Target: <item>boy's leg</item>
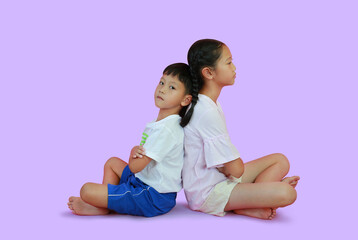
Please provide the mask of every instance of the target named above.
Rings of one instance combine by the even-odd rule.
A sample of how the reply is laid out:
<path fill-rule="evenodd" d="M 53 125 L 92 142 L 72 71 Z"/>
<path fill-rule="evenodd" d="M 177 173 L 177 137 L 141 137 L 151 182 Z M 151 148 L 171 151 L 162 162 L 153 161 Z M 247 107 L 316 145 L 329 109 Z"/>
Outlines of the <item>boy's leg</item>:
<path fill-rule="evenodd" d="M 108 160 L 107 161 L 104 166 L 104 173 L 103 180 L 102 184 L 106 185 L 109 184 L 118 185 L 120 181 L 121 176 L 124 169 L 128 164 L 124 161 L 122 159 L 115 157 L 113 157 Z"/>
<path fill-rule="evenodd" d="M 87 183 L 83 185 L 80 193 L 81 197 L 70 197 L 68 205 L 73 212 L 78 215 L 102 215 L 110 213 L 107 208 L 108 194 L 108 189 L 107 185 L 91 183 Z"/>
<path fill-rule="evenodd" d="M 115 157 L 112 157 L 105 163 L 104 168 L 103 184 L 88 183 L 84 184 L 81 190 L 81 197 L 73 197 L 73 196 L 69 198 L 68 206 L 75 214 L 80 215 L 99 215 L 108 214 L 109 210 L 107 209 L 108 193 L 108 189 L 107 184 L 118 185 L 124 169 L 128 164 L 119 158 Z"/>

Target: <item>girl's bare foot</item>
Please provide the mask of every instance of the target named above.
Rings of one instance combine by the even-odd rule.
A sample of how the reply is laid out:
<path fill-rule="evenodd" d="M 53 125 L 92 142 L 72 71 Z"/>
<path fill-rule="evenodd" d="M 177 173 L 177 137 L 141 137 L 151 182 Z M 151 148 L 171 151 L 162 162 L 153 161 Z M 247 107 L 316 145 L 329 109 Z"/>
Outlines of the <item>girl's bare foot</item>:
<path fill-rule="evenodd" d="M 282 180 L 282 182 L 285 182 L 289 184 L 293 187 L 295 188 L 297 186 L 298 182 L 300 179 L 300 177 L 298 176 L 293 176 L 291 177 L 287 177 Z"/>
<path fill-rule="evenodd" d="M 74 214 L 79 215 L 104 215 L 109 213 L 109 210 L 104 208 L 98 208 L 89 204 L 85 202 L 79 197 L 73 197 L 73 196 L 69 198 L 68 206 L 70 210 L 71 209 Z"/>
<path fill-rule="evenodd" d="M 270 208 L 266 208 L 262 209 L 244 209 L 234 210 L 233 212 L 237 214 L 242 215 L 258 218 L 260 219 L 271 220 L 276 216 L 276 209 Z"/>

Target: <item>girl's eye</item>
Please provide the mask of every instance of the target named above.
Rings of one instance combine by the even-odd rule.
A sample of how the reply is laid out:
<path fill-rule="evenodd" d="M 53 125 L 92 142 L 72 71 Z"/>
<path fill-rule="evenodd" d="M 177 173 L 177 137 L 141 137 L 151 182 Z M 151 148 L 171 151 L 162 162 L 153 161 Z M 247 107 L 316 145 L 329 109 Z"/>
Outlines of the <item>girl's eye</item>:
<path fill-rule="evenodd" d="M 227 63 L 229 64 L 233 63 L 231 62 Z"/>
<path fill-rule="evenodd" d="M 175 87 L 171 86 L 170 85 L 170 89 L 176 90 L 175 89 Z"/>
<path fill-rule="evenodd" d="M 159 83 L 160 85 L 164 85 L 163 81 L 160 81 Z"/>

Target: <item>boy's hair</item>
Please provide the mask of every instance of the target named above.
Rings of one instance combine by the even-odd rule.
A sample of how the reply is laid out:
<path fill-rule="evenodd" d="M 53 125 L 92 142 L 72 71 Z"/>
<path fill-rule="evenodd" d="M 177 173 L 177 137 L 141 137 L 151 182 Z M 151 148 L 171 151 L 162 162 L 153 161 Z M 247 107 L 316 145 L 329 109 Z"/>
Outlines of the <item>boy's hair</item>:
<path fill-rule="evenodd" d="M 222 52 L 222 48 L 225 44 L 217 40 L 211 39 L 203 39 L 195 42 L 190 48 L 188 52 L 187 58 L 190 70 L 192 81 L 193 88 L 192 93 L 193 91 L 192 97 L 191 106 L 187 114 L 191 117 L 195 106 L 198 100 L 198 96 L 199 92 L 203 86 L 204 83 L 201 72 L 204 67 L 210 67 L 215 69 L 217 61 L 220 57 Z"/>
<path fill-rule="evenodd" d="M 184 84 L 185 88 L 185 94 L 189 94 L 191 95 L 195 94 L 198 95 L 198 93 L 193 92 L 193 84 L 189 66 L 187 64 L 183 63 L 175 63 L 168 66 L 164 69 L 163 74 L 170 75 L 176 77 Z M 192 114 L 188 115 L 186 113 L 189 106 L 185 106 L 180 110 L 179 114 L 182 118 L 180 124 L 184 128 L 189 122 Z"/>

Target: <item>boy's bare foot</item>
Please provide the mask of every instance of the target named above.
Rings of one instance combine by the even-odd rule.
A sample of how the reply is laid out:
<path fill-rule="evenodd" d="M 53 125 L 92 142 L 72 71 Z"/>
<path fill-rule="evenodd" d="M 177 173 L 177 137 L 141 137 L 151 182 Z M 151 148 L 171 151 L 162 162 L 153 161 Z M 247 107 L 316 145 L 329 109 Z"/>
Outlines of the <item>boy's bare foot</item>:
<path fill-rule="evenodd" d="M 287 177 L 282 180 L 282 182 L 285 182 L 289 184 L 293 187 L 295 188 L 297 186 L 298 182 L 300 179 L 300 177 L 298 176 L 293 176 L 291 177 Z"/>
<path fill-rule="evenodd" d="M 242 215 L 258 218 L 260 219 L 271 220 L 276 216 L 276 209 L 270 208 L 266 208 L 262 209 L 244 209 L 234 210 L 233 212 L 237 214 Z"/>
<path fill-rule="evenodd" d="M 90 215 L 104 215 L 109 213 L 109 210 L 104 208 L 98 208 L 89 204 L 85 202 L 79 197 L 73 197 L 73 196 L 69 198 L 68 206 L 70 210 L 71 209 L 74 214 L 79 215 L 89 216 Z"/>

